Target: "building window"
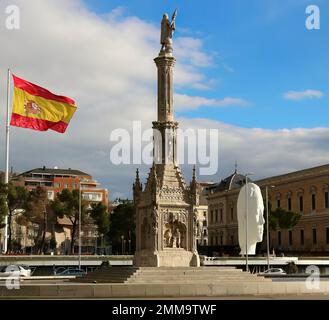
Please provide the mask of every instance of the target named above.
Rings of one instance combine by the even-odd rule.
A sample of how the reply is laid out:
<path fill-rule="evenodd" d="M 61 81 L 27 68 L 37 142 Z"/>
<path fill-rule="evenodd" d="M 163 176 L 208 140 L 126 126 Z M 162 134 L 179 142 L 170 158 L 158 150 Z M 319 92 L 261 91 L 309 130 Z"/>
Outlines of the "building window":
<path fill-rule="evenodd" d="M 327 190 L 324 195 L 325 203 L 325 208 L 329 208 L 329 193 Z"/>
<path fill-rule="evenodd" d="M 288 211 L 291 211 L 292 209 L 292 204 L 290 196 L 288 199 Z"/>
<path fill-rule="evenodd" d="M 290 247 L 293 243 L 292 230 L 289 230 L 288 234 L 289 240 L 289 245 Z"/>
<path fill-rule="evenodd" d="M 216 247 L 218 244 L 218 237 L 216 235 L 215 239 L 216 243 Z"/>
<path fill-rule="evenodd" d="M 56 188 L 60 188 L 61 186 L 61 184 L 59 183 L 54 183 L 54 187 Z"/>
<path fill-rule="evenodd" d="M 220 209 L 220 223 L 224 222 L 223 221 L 223 209 Z"/>
<path fill-rule="evenodd" d="M 206 227 L 207 225 L 207 220 L 204 220 L 203 222 L 203 226 Z"/>
<path fill-rule="evenodd" d="M 218 211 L 216 208 L 215 213 L 215 217 L 217 223 L 218 221 Z"/>
<path fill-rule="evenodd" d="M 234 237 L 235 236 L 231 235 L 231 243 L 233 246 L 234 242 Z"/>
<path fill-rule="evenodd" d="M 231 221 L 233 221 L 233 207 L 231 207 Z"/>
<path fill-rule="evenodd" d="M 207 245 L 207 241 L 205 239 L 203 242 L 204 247 L 205 246 Z"/>
<path fill-rule="evenodd" d="M 102 195 L 101 193 L 85 192 L 82 194 L 82 198 L 85 200 L 90 201 L 102 201 Z"/>
<path fill-rule="evenodd" d="M 312 210 L 316 210 L 316 195 L 314 194 L 311 195 L 312 199 L 311 198 L 312 205 Z"/>
<path fill-rule="evenodd" d="M 213 245 L 214 245 L 214 239 L 212 235 L 210 238 L 210 244 Z"/>
<path fill-rule="evenodd" d="M 299 209 L 302 213 L 303 209 L 303 196 L 299 196 Z M 289 210 L 291 210 L 290 208 Z"/>
<path fill-rule="evenodd" d="M 64 184 L 64 188 L 67 189 L 68 189 L 68 184 Z"/>
<path fill-rule="evenodd" d="M 223 245 L 223 237 L 224 236 L 220 235 L 220 245 Z M 329 229 L 329 228 L 328 227 L 328 229 Z"/>
<path fill-rule="evenodd" d="M 317 244 L 317 232 L 316 228 L 313 228 L 312 231 L 313 244 Z"/>
<path fill-rule="evenodd" d="M 304 231 L 302 228 L 300 231 L 300 241 L 301 245 L 304 245 Z"/>
<path fill-rule="evenodd" d="M 205 236 L 207 236 L 207 231 L 208 230 L 204 229 L 203 234 Z"/>
<path fill-rule="evenodd" d="M 281 231 L 278 231 L 278 245 L 281 246 Z"/>
<path fill-rule="evenodd" d="M 210 216 L 211 220 L 210 218 L 211 222 L 213 222 L 214 218 L 213 220 L 214 216 L 213 218 L 213 210 L 211 210 L 211 218 Z"/>
<path fill-rule="evenodd" d="M 280 208 L 281 207 L 281 203 L 280 199 L 277 199 L 277 208 Z"/>

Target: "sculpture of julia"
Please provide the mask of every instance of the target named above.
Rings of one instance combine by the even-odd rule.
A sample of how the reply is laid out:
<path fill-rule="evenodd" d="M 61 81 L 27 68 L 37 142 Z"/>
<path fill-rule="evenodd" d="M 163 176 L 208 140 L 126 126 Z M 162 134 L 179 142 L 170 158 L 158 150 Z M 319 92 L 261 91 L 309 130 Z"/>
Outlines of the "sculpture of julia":
<path fill-rule="evenodd" d="M 257 242 L 261 242 L 263 238 L 264 225 L 265 221 L 263 216 L 264 210 L 264 206 L 263 199 L 260 188 L 255 184 L 249 182 L 241 188 L 238 198 L 237 205 L 238 231 L 239 244 L 241 250 L 240 255 L 246 255 L 246 247 L 247 249 L 247 253 L 252 255 L 255 254 Z M 247 238 L 246 235 L 246 222 L 248 226 Z M 246 220 L 246 215 L 248 211 L 248 220 Z M 247 239 L 247 245 L 245 244 Z M 245 209 L 248 207 L 248 210 Z"/>

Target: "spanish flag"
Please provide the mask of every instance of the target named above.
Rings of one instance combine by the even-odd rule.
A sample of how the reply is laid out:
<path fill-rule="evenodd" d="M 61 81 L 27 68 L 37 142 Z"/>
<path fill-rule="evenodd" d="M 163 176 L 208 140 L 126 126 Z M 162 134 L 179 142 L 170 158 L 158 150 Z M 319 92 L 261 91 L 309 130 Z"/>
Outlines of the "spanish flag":
<path fill-rule="evenodd" d="M 67 97 L 55 95 L 47 90 L 13 75 L 14 85 L 14 92 L 13 109 L 10 125 L 42 131 L 46 131 L 49 129 L 56 131 L 60 133 L 64 133 L 76 109 L 75 101 Z"/>

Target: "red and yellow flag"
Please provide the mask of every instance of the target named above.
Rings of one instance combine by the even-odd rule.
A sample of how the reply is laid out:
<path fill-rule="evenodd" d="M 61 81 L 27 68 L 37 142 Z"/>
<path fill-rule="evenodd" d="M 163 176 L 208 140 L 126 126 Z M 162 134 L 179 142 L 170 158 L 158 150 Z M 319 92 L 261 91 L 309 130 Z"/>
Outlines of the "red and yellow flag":
<path fill-rule="evenodd" d="M 21 127 L 28 128 L 40 131 L 46 131 L 49 129 L 56 131 L 60 133 L 64 133 L 71 119 L 77 108 L 75 104 L 75 101 L 67 97 L 56 95 L 45 89 L 13 75 L 14 85 L 14 93 L 13 108 L 11 120 L 11 125 Z"/>

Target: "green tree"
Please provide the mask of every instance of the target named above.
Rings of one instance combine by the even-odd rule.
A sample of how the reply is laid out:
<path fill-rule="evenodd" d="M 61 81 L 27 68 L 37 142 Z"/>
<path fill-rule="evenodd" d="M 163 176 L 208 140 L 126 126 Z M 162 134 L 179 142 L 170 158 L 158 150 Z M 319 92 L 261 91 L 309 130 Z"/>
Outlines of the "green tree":
<path fill-rule="evenodd" d="M 292 261 L 288 263 L 286 269 L 287 269 L 287 273 L 290 274 L 294 274 L 298 273 L 298 268 L 296 264 Z"/>
<path fill-rule="evenodd" d="M 269 228 L 274 231 L 278 229 L 289 229 L 296 225 L 299 221 L 301 217 L 301 214 L 295 212 L 289 211 L 287 211 L 281 208 L 278 208 L 274 211 L 270 211 L 269 218 Z"/>
<path fill-rule="evenodd" d="M 96 203 L 92 203 L 90 207 L 90 215 L 92 218 L 97 228 L 99 234 L 107 234 L 109 230 L 109 225 L 110 221 L 109 220 L 109 216 L 107 206 L 100 202 Z"/>
<path fill-rule="evenodd" d="M 6 184 L 0 182 L 0 227 L 1 229 L 5 227 L 5 217 L 8 213 L 8 208 L 6 199 L 7 195 L 7 188 Z"/>
<path fill-rule="evenodd" d="M 12 250 L 12 225 L 14 217 L 22 213 L 26 205 L 29 194 L 28 190 L 25 187 L 21 186 L 16 186 L 10 183 L 7 186 L 7 195 L 8 217 L 8 250 L 6 251 L 11 252 Z"/>
<path fill-rule="evenodd" d="M 74 253 L 74 247 L 75 241 L 78 235 L 79 215 L 79 190 L 77 189 L 71 191 L 67 189 L 63 189 L 61 193 L 58 194 L 55 200 L 51 203 L 51 207 L 56 216 L 62 219 L 65 215 L 69 219 L 72 224 L 72 228 L 71 245 L 70 250 L 73 255 Z M 81 199 L 81 224 L 83 223 L 88 213 L 87 202 Z"/>
<path fill-rule="evenodd" d="M 290 229 L 298 223 L 301 217 L 301 214 L 290 211 L 287 211 L 282 208 L 277 208 L 277 209 L 273 211 L 270 202 L 268 202 L 269 214 L 269 230 L 271 231 L 275 231 L 279 229 Z M 263 242 L 257 244 L 257 248 L 259 249 L 265 245 L 266 241 L 266 237 L 267 236 L 263 237 Z M 266 233 L 267 224 L 265 220 L 264 231 L 265 235 Z M 264 216 L 266 220 L 266 205 L 264 202 L 265 211 L 264 212 Z"/>
<path fill-rule="evenodd" d="M 30 223 L 36 224 L 39 226 L 39 230 L 38 235 L 36 240 L 38 252 L 39 254 L 45 251 L 46 234 L 48 227 L 50 204 L 47 194 L 47 190 L 45 188 L 38 186 L 37 188 L 29 192 L 28 198 L 25 205 L 24 209 L 25 209 L 20 218 L 19 223 L 28 227 Z"/>
<path fill-rule="evenodd" d="M 109 222 L 110 224 L 109 216 L 108 207 L 103 204 L 104 203 L 98 202 L 96 203 L 92 203 L 90 206 L 89 214 L 93 221 L 93 223 L 97 226 L 98 236 L 98 240 L 96 241 L 100 240 L 100 245 L 104 247 L 104 243 L 103 240 L 105 235 L 105 239 L 108 238 L 107 235 L 109 231 Z"/>
<path fill-rule="evenodd" d="M 121 252 L 121 236 L 124 236 L 124 239 L 131 241 L 131 248 L 133 252 L 135 245 L 135 209 L 133 203 L 130 201 L 126 200 L 116 207 L 110 217 L 110 223 L 109 238 L 112 243 L 113 247 L 117 252 Z"/>

